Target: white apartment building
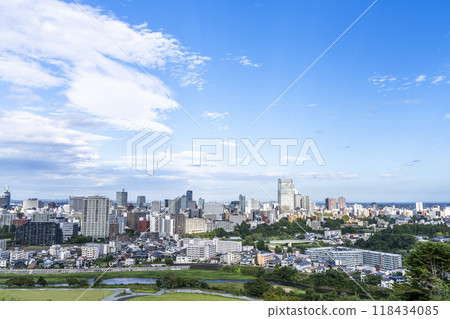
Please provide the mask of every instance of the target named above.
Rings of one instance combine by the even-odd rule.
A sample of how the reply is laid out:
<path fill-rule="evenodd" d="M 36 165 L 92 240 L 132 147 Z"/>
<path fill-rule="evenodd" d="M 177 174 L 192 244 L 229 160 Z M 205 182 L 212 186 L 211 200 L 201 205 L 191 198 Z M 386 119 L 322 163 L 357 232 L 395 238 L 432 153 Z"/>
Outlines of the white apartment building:
<path fill-rule="evenodd" d="M 362 266 L 360 265 L 378 266 L 382 269 L 390 270 L 402 268 L 402 259 L 401 255 L 382 252 L 373 251 L 357 249 L 345 247 L 324 247 L 320 248 L 310 248 L 305 251 L 312 261 L 325 260 L 333 260 L 336 264 L 344 266 Z"/>
<path fill-rule="evenodd" d="M 206 245 L 201 245 L 191 246 L 187 247 L 186 252 L 186 256 L 192 258 L 192 260 L 207 260 L 216 255 L 216 247 L 213 245 L 208 245 L 210 244 Z"/>
<path fill-rule="evenodd" d="M 227 241 L 221 240 L 217 238 L 213 238 L 213 243 L 216 247 L 216 252 L 222 254 L 233 252 L 241 252 L 242 250 L 242 242 L 240 241 Z"/>
<path fill-rule="evenodd" d="M 12 263 L 20 259 L 27 259 L 28 257 L 28 252 L 27 254 L 24 250 L 20 250 L 16 249 L 11 251 L 10 252 L 10 263 Z"/>
<path fill-rule="evenodd" d="M 6 268 L 8 265 L 8 260 L 4 258 L 0 258 L 0 268 Z"/>
<path fill-rule="evenodd" d="M 127 258 L 124 263 L 125 266 L 130 267 L 134 266 L 135 264 L 135 259 L 131 258 Z"/>
<path fill-rule="evenodd" d="M 99 256 L 99 248 L 96 246 L 86 246 L 82 247 L 82 258 L 92 260 L 97 259 Z"/>
<path fill-rule="evenodd" d="M 107 198 L 102 196 L 89 196 L 88 198 L 84 199 L 83 206 L 82 225 L 81 234 L 85 236 L 90 236 L 95 239 L 100 238 L 107 238 L 109 235 L 109 214 L 111 205 L 111 201 Z"/>
<path fill-rule="evenodd" d="M 177 256 L 175 262 L 177 264 L 193 263 L 192 262 L 192 257 L 184 256 Z"/>
<path fill-rule="evenodd" d="M 240 253 L 232 252 L 229 253 L 221 255 L 220 259 L 221 263 L 232 264 L 238 264 L 241 262 L 242 258 Z"/>

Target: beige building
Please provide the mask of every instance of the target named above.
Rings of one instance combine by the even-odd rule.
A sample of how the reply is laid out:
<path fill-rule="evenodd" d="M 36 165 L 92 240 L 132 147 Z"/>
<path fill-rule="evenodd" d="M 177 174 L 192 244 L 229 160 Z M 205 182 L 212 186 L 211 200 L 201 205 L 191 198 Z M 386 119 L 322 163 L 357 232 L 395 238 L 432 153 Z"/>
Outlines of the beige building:
<path fill-rule="evenodd" d="M 202 233 L 206 232 L 206 220 L 201 218 L 187 218 L 189 219 L 185 219 L 185 233 L 189 234 L 196 233 Z"/>

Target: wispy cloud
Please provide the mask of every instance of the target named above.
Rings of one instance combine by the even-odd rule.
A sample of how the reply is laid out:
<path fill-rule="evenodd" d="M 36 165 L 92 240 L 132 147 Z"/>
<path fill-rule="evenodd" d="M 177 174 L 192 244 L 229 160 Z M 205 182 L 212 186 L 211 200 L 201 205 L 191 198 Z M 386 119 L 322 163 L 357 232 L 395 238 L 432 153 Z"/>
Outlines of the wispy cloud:
<path fill-rule="evenodd" d="M 445 119 L 450 119 L 450 114 L 447 114 L 445 115 L 444 116 Z"/>
<path fill-rule="evenodd" d="M 225 118 L 230 113 L 226 112 L 222 113 L 216 112 L 210 112 L 206 111 L 201 114 L 201 117 L 206 119 L 210 121 L 213 125 L 217 127 L 218 130 L 223 131 L 228 130 L 228 126 L 222 123 Z"/>
<path fill-rule="evenodd" d="M 248 57 L 249 56 L 231 56 L 224 59 L 227 60 L 236 61 L 242 65 L 245 66 L 258 68 L 262 65 L 251 61 Z M 227 55 L 232 55 L 230 54 L 229 54 Z"/>
<path fill-rule="evenodd" d="M 405 165 L 409 166 L 413 166 L 419 163 L 421 161 L 419 160 L 413 160 L 409 162 Z"/>
<path fill-rule="evenodd" d="M 379 177 L 386 178 L 392 178 L 395 176 L 392 174 L 387 173 L 386 173 L 379 174 Z"/>
<path fill-rule="evenodd" d="M 396 90 L 405 91 L 415 87 L 421 86 L 427 84 L 432 85 L 436 85 L 443 81 L 447 76 L 441 75 L 430 77 L 424 74 L 419 75 L 413 78 L 392 76 L 393 75 L 381 75 L 375 74 L 367 80 L 377 87 L 379 92 L 395 91 Z"/>
<path fill-rule="evenodd" d="M 442 81 L 447 77 L 443 76 L 436 76 L 435 78 L 434 76 L 434 80 L 430 83 L 435 84 Z"/>
<path fill-rule="evenodd" d="M 424 82 L 426 79 L 427 78 L 426 75 L 422 74 L 423 75 L 418 75 L 420 76 L 416 77 L 414 81 L 417 82 Z"/>
<path fill-rule="evenodd" d="M 206 111 L 200 115 L 202 116 L 200 117 L 211 119 L 211 120 L 222 119 L 230 113 L 226 112 L 222 113 L 216 112 L 210 112 Z"/>

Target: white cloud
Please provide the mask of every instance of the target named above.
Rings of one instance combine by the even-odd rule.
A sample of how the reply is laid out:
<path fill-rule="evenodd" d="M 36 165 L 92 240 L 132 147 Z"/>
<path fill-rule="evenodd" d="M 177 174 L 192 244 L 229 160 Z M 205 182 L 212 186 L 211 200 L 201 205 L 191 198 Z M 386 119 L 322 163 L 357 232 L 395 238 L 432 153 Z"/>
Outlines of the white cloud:
<path fill-rule="evenodd" d="M 426 83 L 432 84 L 436 84 L 444 80 L 446 77 L 442 75 L 437 76 L 433 77 L 433 80 L 430 79 L 424 74 L 418 76 L 413 79 L 406 77 L 402 77 L 400 78 L 389 75 L 379 75 L 375 74 L 368 79 L 374 86 L 378 87 L 378 92 L 383 92 L 397 90 L 404 91 L 408 90 L 413 86 L 420 86 Z"/>
<path fill-rule="evenodd" d="M 206 118 L 213 120 L 219 119 L 223 119 L 230 113 L 226 112 L 222 113 L 216 112 L 210 112 L 206 111 L 201 114 L 201 117 Z"/>
<path fill-rule="evenodd" d="M 149 77 L 138 67 L 137 63 L 148 70 L 160 70 L 176 77 L 182 86 L 191 85 L 201 87 L 205 82 L 201 76 L 203 68 L 209 58 L 188 51 L 173 37 L 147 29 L 145 25 L 134 27 L 99 9 L 84 5 L 82 10 L 76 4 L 53 0 L 19 0 L 17 1 L 1 1 L 0 9 L 0 79 L 5 82 L 32 88 L 58 88 L 67 97 L 68 105 L 100 118 L 119 129 L 136 130 L 146 127 L 159 130 L 170 131 L 168 127 L 161 123 L 164 119 L 163 112 L 180 106 L 165 94 L 170 92 L 156 76 Z"/>
<path fill-rule="evenodd" d="M 432 84 L 435 84 L 444 80 L 445 78 L 445 76 L 436 76 L 432 82 Z"/>
<path fill-rule="evenodd" d="M 415 82 L 422 82 L 426 80 L 426 75 L 419 75 L 415 80 Z"/>
<path fill-rule="evenodd" d="M 445 119 L 450 119 L 450 114 L 447 114 L 445 115 L 444 116 Z"/>
<path fill-rule="evenodd" d="M 308 106 L 310 107 L 314 107 L 318 105 L 316 104 L 310 104 Z"/>
<path fill-rule="evenodd" d="M 386 173 L 379 174 L 379 177 L 386 178 L 392 178 L 395 176 L 392 174 L 387 173 Z"/>
<path fill-rule="evenodd" d="M 29 160 L 33 161 L 51 163 L 52 169 L 57 172 L 57 165 L 64 164 L 62 170 L 81 169 L 96 166 L 99 158 L 96 149 L 100 142 L 110 139 L 109 137 L 87 133 L 69 128 L 61 122 L 48 117 L 37 115 L 27 111 L 8 111 L 0 109 L 0 120 L 2 124 L 0 127 L 0 143 L 2 150 L 0 153 L 0 158 L 12 160 Z"/>
<path fill-rule="evenodd" d="M 241 65 L 246 66 L 256 67 L 256 68 L 260 67 L 260 64 L 254 63 L 246 56 L 240 56 L 242 57 L 237 57 L 237 60 Z"/>
<path fill-rule="evenodd" d="M 254 63 L 248 58 L 248 56 L 234 56 L 234 57 L 230 56 L 231 54 L 228 54 L 230 57 L 228 57 L 224 60 L 238 61 L 237 62 L 244 66 L 259 68 L 261 65 L 262 64 Z"/>

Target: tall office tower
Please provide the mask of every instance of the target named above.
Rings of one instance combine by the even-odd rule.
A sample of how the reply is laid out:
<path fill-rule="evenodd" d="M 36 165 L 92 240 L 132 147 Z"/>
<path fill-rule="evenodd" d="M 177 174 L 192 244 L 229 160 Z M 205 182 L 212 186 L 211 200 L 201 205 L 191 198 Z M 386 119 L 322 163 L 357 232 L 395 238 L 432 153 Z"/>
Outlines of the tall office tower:
<path fill-rule="evenodd" d="M 205 201 L 205 199 L 199 198 L 198 202 L 198 206 L 199 208 L 204 209 Z"/>
<path fill-rule="evenodd" d="M 297 193 L 294 193 L 294 207 L 295 209 L 299 209 L 302 208 L 301 205 L 302 195 Z"/>
<path fill-rule="evenodd" d="M 137 208 L 143 208 L 145 206 L 146 198 L 145 196 L 137 196 L 137 205 L 136 203 Z"/>
<path fill-rule="evenodd" d="M 161 202 L 159 201 L 152 201 L 151 208 L 151 212 L 158 212 L 158 214 L 161 210 Z"/>
<path fill-rule="evenodd" d="M 416 202 L 416 212 L 423 212 L 423 203 L 421 202 Z"/>
<path fill-rule="evenodd" d="M 83 202 L 85 198 L 86 197 L 71 197 L 73 196 L 69 197 L 69 210 L 72 211 L 77 211 L 81 212 L 83 209 Z"/>
<path fill-rule="evenodd" d="M 193 200 L 193 191 L 191 190 L 187 190 L 186 193 L 187 200 L 188 202 Z"/>
<path fill-rule="evenodd" d="M 88 196 L 84 201 L 81 229 L 81 234 L 85 236 L 90 236 L 95 239 L 102 238 L 107 238 L 109 234 L 109 213 L 111 205 L 111 201 L 107 198 L 103 196 Z"/>
<path fill-rule="evenodd" d="M 310 212 L 311 210 L 311 208 L 309 196 L 303 195 L 301 198 L 301 209 L 307 211 L 305 212 Z"/>
<path fill-rule="evenodd" d="M 325 206 L 327 210 L 332 210 L 336 209 L 336 199 L 334 198 L 326 198 L 325 201 Z"/>
<path fill-rule="evenodd" d="M 187 208 L 191 210 L 193 210 L 197 209 L 197 205 L 196 201 L 192 200 L 188 202 L 188 206 Z"/>
<path fill-rule="evenodd" d="M 128 193 L 127 193 L 124 188 L 122 191 L 117 191 L 116 194 L 116 201 L 117 207 L 126 207 L 128 202 Z"/>
<path fill-rule="evenodd" d="M 178 213 L 175 215 L 174 222 L 175 234 L 178 234 L 182 236 L 185 234 L 185 225 L 186 217 L 184 213 Z"/>
<path fill-rule="evenodd" d="M 174 215 L 180 212 L 181 206 L 181 199 L 180 197 L 176 197 L 178 198 L 168 200 L 168 212 L 170 215 Z"/>
<path fill-rule="evenodd" d="M 339 197 L 338 200 L 338 209 L 346 209 L 347 207 L 346 203 L 346 199 L 343 197 Z"/>
<path fill-rule="evenodd" d="M 239 196 L 239 209 L 241 212 L 245 212 L 246 200 L 245 196 L 241 194 Z"/>
<path fill-rule="evenodd" d="M 188 202 L 187 197 L 186 195 L 182 195 L 180 199 L 180 208 L 183 212 L 184 211 L 186 210 L 188 206 Z"/>
<path fill-rule="evenodd" d="M 285 211 L 292 210 L 294 209 L 295 193 L 293 181 L 292 179 L 278 179 L 278 202 L 282 210 L 282 212 Z"/>
<path fill-rule="evenodd" d="M 10 206 L 10 199 L 11 197 L 8 186 L 6 185 L 3 192 L 0 196 L 0 208 L 6 207 L 7 208 L 11 207 Z"/>
<path fill-rule="evenodd" d="M 260 210 L 260 201 L 255 199 L 250 199 L 249 204 L 248 202 L 249 211 L 252 212 L 250 211 Z"/>

